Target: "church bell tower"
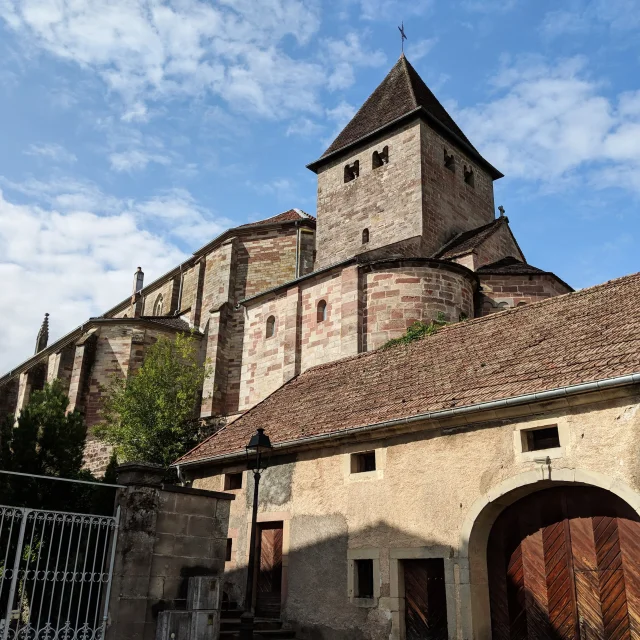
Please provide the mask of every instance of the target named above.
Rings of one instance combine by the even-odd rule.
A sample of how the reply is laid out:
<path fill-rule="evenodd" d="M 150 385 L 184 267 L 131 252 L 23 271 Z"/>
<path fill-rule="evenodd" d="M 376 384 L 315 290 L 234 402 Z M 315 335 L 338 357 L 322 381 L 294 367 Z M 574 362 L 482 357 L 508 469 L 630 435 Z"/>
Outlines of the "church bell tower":
<path fill-rule="evenodd" d="M 307 166 L 318 175 L 317 216 L 317 251 L 316 270 L 372 250 L 376 256 L 429 257 L 455 235 L 490 222 L 494 219 L 493 181 L 503 175 L 482 157 L 430 90 L 403 54 L 385 78 L 320 158 Z"/>

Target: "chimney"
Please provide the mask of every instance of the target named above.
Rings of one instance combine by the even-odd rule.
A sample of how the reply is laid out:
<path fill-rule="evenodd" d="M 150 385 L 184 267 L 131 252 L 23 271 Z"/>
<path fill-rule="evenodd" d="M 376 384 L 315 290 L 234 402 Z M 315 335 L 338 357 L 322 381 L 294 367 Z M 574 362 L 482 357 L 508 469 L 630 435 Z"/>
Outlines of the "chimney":
<path fill-rule="evenodd" d="M 49 322 L 48 320 L 49 314 L 45 312 L 45 316 L 42 324 L 37 336 L 36 348 L 34 354 L 38 353 L 47 347 L 49 335 Z"/>
<path fill-rule="evenodd" d="M 134 295 L 140 291 L 143 287 L 144 278 L 144 274 L 141 268 L 142 267 L 138 267 L 134 275 L 133 290 Z"/>

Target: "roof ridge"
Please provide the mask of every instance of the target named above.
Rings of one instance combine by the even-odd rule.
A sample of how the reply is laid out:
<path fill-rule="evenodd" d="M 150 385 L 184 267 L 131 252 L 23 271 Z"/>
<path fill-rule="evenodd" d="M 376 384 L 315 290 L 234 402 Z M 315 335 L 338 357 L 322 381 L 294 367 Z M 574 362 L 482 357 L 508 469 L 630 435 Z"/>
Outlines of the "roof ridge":
<path fill-rule="evenodd" d="M 414 85 L 413 84 L 409 68 L 410 64 L 407 59 L 403 52 L 399 60 L 401 63 L 404 70 L 405 79 L 408 84 L 409 93 L 413 99 L 414 105 L 414 109 L 417 109 L 420 105 L 417 98 Z"/>

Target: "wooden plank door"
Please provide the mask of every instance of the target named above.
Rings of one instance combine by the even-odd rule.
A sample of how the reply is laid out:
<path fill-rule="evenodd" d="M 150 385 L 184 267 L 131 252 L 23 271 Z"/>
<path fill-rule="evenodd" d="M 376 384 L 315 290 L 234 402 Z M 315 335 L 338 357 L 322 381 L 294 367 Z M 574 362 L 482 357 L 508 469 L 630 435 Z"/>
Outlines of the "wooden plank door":
<path fill-rule="evenodd" d="M 259 563 L 257 579 L 256 602 L 256 615 L 267 617 L 279 617 L 281 612 L 282 568 L 283 524 L 280 522 L 259 524 L 259 535 L 258 539 L 259 547 Z"/>
<path fill-rule="evenodd" d="M 442 559 L 427 559 L 423 560 L 403 560 L 405 591 L 405 618 L 406 640 L 447 640 L 448 635 L 447 628 L 446 595 L 444 577 L 444 563 Z"/>

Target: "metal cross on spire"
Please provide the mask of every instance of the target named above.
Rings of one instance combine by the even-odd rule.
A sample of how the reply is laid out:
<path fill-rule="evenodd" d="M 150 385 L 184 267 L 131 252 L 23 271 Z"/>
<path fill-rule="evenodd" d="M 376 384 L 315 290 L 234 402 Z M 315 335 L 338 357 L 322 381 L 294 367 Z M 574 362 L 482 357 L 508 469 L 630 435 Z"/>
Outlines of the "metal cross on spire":
<path fill-rule="evenodd" d="M 402 21 L 401 26 L 398 27 L 398 28 L 401 34 L 401 50 L 403 54 L 404 52 L 404 42 L 407 38 L 406 34 L 405 34 L 403 22 Z"/>

